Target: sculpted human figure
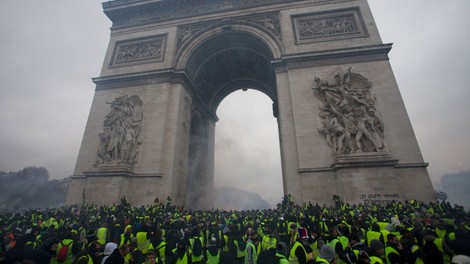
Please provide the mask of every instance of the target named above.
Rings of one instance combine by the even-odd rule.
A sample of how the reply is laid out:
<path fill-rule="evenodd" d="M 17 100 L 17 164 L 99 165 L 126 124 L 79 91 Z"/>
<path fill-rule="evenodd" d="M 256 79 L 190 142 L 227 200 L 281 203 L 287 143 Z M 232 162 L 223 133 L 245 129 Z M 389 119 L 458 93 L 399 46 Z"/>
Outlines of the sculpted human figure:
<path fill-rule="evenodd" d="M 96 167 L 100 165 L 136 164 L 138 155 L 141 143 L 142 145 L 141 130 L 143 120 L 142 101 L 137 95 L 128 96 L 128 95 L 117 97 L 111 104 L 111 111 L 107 114 L 103 124 L 103 128 L 104 132 L 99 134 L 100 144 L 97 153 L 97 158 L 94 165 Z"/>
<path fill-rule="evenodd" d="M 126 135 L 126 131 L 124 127 L 123 128 L 122 123 L 120 120 L 116 120 L 113 127 L 110 140 L 108 146 L 108 151 L 110 151 L 112 156 L 113 160 L 118 160 L 122 159 L 122 147 L 125 140 Z"/>
<path fill-rule="evenodd" d="M 110 133 L 110 128 L 105 126 L 104 131 L 104 132 L 99 134 L 100 141 L 100 145 L 98 149 L 97 160 L 94 166 L 105 163 L 108 159 L 109 161 L 110 156 L 107 149 L 109 144 L 111 134 Z"/>
<path fill-rule="evenodd" d="M 341 126 L 335 116 L 327 111 L 323 111 L 319 114 L 322 119 L 322 126 L 319 130 L 320 134 L 322 134 L 327 142 L 328 146 L 329 146 L 335 150 L 337 150 L 338 139 L 344 132 L 344 127 Z"/>
<path fill-rule="evenodd" d="M 352 72 L 350 67 L 346 72 L 341 69 L 338 69 L 327 77 L 327 80 L 323 80 L 317 77 L 314 78 L 315 86 L 313 89 L 314 94 L 323 104 L 319 115 L 322 121 L 321 126 L 318 131 L 325 138 L 327 145 L 333 149 L 336 153 L 343 154 L 354 152 L 365 152 L 374 151 L 379 152 L 384 148 L 383 125 L 380 120 L 374 113 L 376 98 L 369 92 L 373 84 L 363 76 L 357 73 Z"/>
<path fill-rule="evenodd" d="M 356 113 L 357 133 L 355 137 L 356 144 L 357 148 L 356 152 L 361 152 L 363 151 L 363 147 L 361 143 L 361 140 L 363 136 L 366 138 L 373 144 L 375 151 L 379 152 L 380 151 L 374 140 L 367 127 L 367 125 L 371 126 L 372 125 L 372 121 L 367 116 L 364 111 L 359 110 Z"/>
<path fill-rule="evenodd" d="M 370 125 L 370 130 L 372 137 L 375 142 L 375 143 L 379 150 L 381 150 L 385 148 L 384 139 L 384 129 L 382 121 L 375 115 L 375 112 L 373 108 L 369 108 L 367 113 Z"/>
<path fill-rule="evenodd" d="M 338 138 L 337 143 L 337 148 L 335 151 L 339 153 L 344 153 L 348 152 L 347 148 L 352 152 L 356 151 L 355 150 L 351 140 L 351 136 L 356 133 L 357 130 L 354 118 L 353 113 L 351 112 L 347 109 L 343 109 L 343 113 L 336 110 L 334 106 L 330 105 L 331 111 L 336 114 L 337 117 L 341 119 L 344 129 L 343 134 Z"/>

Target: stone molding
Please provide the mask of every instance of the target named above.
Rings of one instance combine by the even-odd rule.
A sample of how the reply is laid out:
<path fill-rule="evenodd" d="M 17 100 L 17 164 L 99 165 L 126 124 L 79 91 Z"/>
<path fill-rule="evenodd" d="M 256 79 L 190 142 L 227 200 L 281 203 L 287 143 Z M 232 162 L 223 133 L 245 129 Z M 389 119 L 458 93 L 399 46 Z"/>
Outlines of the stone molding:
<path fill-rule="evenodd" d="M 147 63 L 160 62 L 164 60 L 164 56 L 166 44 L 167 34 L 158 35 L 116 42 L 114 48 L 112 59 L 110 63 L 109 67 L 119 67 Z"/>
<path fill-rule="evenodd" d="M 307 43 L 328 41 L 354 38 L 367 37 L 368 33 L 359 8 L 355 7 L 356 8 L 351 8 L 335 10 L 330 10 L 321 12 L 304 14 L 292 16 L 292 24 L 294 25 L 294 29 L 296 44 L 302 44 Z"/>
<path fill-rule="evenodd" d="M 372 45 L 357 47 L 338 49 L 327 50 L 304 53 L 298 53 L 285 55 L 278 59 L 272 60 L 271 63 L 277 67 L 285 64 L 286 70 L 291 69 L 311 67 L 335 65 L 340 64 L 354 63 L 372 61 L 385 60 L 389 60 L 388 53 L 392 49 L 392 44 L 380 44 L 378 45 Z"/>
<path fill-rule="evenodd" d="M 165 69 L 163 70 L 159 70 L 135 73 L 124 74 L 102 77 L 92 78 L 93 81 L 97 86 L 95 91 L 144 85 L 162 83 L 169 83 L 173 84 L 180 83 L 185 88 L 188 93 L 192 95 L 196 103 L 200 104 L 203 112 L 208 115 L 213 122 L 217 122 L 218 118 L 214 111 L 207 106 L 203 98 L 200 97 L 195 85 L 188 76 L 185 71 L 175 71 L 172 69 Z"/>
<path fill-rule="evenodd" d="M 395 168 L 401 169 L 414 168 L 424 168 L 428 167 L 429 163 L 402 163 L 404 164 L 399 164 L 395 165 Z"/>
<path fill-rule="evenodd" d="M 155 173 L 137 174 L 132 172 L 125 169 L 122 170 L 118 168 L 114 169 L 100 170 L 96 170 L 84 171 L 84 176 L 81 176 L 86 178 L 91 177 L 118 177 L 141 178 L 160 178 L 164 175 L 161 173 Z"/>
<path fill-rule="evenodd" d="M 272 12 L 268 13 L 246 16 L 232 17 L 229 19 L 215 20 L 189 24 L 178 26 L 177 33 L 177 49 L 184 45 L 188 40 L 202 32 L 205 32 L 215 27 L 220 26 L 224 28 L 229 28 L 233 24 L 245 24 L 254 25 L 263 29 L 267 31 L 277 39 L 280 41 L 282 39 L 280 21 L 278 12 Z"/>
<path fill-rule="evenodd" d="M 113 23 L 113 27 L 128 27 L 164 21 L 168 20 L 177 19 L 199 15 L 204 15 L 229 11 L 233 11 L 242 9 L 268 5 L 295 2 L 299 0 L 227 0 L 223 1 L 217 0 L 195 1 L 159 1 L 147 3 L 140 1 L 131 1 L 136 4 L 129 8 L 129 1 L 111 1 L 103 3 L 104 13 L 110 18 Z M 119 7 L 126 7 L 125 11 Z"/>

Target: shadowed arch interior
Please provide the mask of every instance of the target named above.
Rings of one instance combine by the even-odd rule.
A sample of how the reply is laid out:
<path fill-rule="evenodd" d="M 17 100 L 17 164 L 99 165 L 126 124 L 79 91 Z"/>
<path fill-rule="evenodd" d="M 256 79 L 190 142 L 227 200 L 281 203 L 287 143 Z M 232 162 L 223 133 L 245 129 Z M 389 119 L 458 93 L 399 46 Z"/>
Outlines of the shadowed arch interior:
<path fill-rule="evenodd" d="M 228 33 L 222 32 L 202 43 L 191 55 L 186 68 L 188 74 L 193 81 L 196 87 L 196 91 L 214 112 L 222 100 L 229 94 L 239 89 L 244 89 L 248 87 L 261 91 L 271 98 L 275 104 L 277 100 L 275 74 L 274 69 L 271 63 L 272 57 L 272 53 L 268 47 L 260 40 L 250 34 L 235 32 Z"/>
<path fill-rule="evenodd" d="M 273 113 L 276 117 L 277 96 L 276 89 L 275 72 L 271 62 L 273 56 L 268 46 L 262 41 L 248 33 L 231 32 L 218 33 L 202 42 L 190 55 L 186 67 L 186 71 L 194 86 L 194 92 L 211 111 L 216 115 L 217 108 L 223 99 L 233 92 L 242 89 L 255 89 L 267 95 L 273 101 Z M 188 177 L 186 186 L 187 192 L 185 206 L 194 209 L 206 208 L 212 201 L 205 200 L 209 192 L 207 187 L 213 188 L 214 181 L 213 177 L 214 163 L 213 165 L 214 146 L 215 120 L 212 120 L 197 110 L 197 105 L 192 113 L 191 122 Z M 202 182 L 209 186 L 198 186 Z M 207 176 L 211 175 L 210 180 Z"/>

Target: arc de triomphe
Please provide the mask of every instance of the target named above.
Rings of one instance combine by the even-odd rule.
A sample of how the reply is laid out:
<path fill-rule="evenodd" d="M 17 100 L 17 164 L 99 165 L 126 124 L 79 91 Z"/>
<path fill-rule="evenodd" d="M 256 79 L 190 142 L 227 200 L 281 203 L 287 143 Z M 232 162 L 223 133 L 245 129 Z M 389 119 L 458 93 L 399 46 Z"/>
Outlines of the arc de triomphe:
<path fill-rule="evenodd" d="M 161 202 L 170 196 L 175 204 L 193 208 L 210 208 L 213 197 L 214 173 L 214 138 L 218 105 L 229 94 L 240 89 L 257 89 L 273 100 L 273 114 L 277 119 L 279 132 L 284 194 L 291 194 L 298 203 L 309 201 L 330 204 L 334 194 L 351 203 L 371 201 L 419 199 L 425 201 L 433 201 L 433 190 L 428 173 L 388 59 L 391 44 L 383 44 L 366 0 L 201 0 L 116 0 L 103 3 L 104 12 L 112 22 L 111 36 L 100 76 L 93 79 L 96 89 L 78 158 L 68 193 L 67 204 L 80 203 L 111 204 L 124 197 L 133 205 L 152 204 L 157 197 Z"/>

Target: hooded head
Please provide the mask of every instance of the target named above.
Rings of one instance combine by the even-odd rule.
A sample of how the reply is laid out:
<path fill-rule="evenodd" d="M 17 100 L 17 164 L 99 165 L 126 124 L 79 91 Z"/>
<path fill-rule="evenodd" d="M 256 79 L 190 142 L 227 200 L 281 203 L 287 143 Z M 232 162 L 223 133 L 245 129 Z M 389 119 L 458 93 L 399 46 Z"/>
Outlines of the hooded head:
<path fill-rule="evenodd" d="M 288 255 L 288 248 L 286 243 L 284 242 L 278 242 L 276 246 L 276 249 L 277 253 L 281 254 L 287 257 Z"/>
<path fill-rule="evenodd" d="M 319 257 L 328 260 L 330 262 L 332 261 L 335 256 L 335 253 L 334 249 L 327 245 L 323 245 L 320 250 L 320 252 Z"/>
<path fill-rule="evenodd" d="M 372 241 L 371 239 L 370 245 L 370 249 L 374 251 L 379 252 L 379 251 L 384 249 L 384 245 L 383 244 L 380 240 L 374 239 Z"/>
<path fill-rule="evenodd" d="M 118 247 L 116 243 L 110 242 L 105 245 L 104 251 L 103 253 L 107 256 L 111 255 L 114 250 Z"/>

